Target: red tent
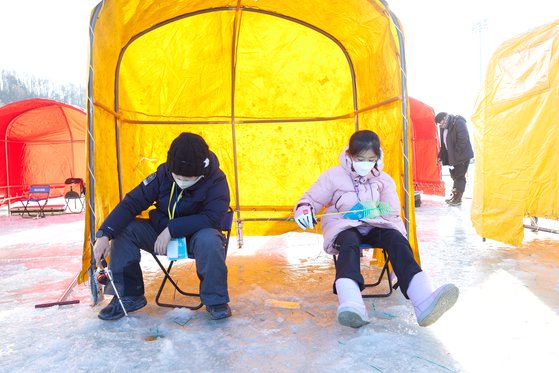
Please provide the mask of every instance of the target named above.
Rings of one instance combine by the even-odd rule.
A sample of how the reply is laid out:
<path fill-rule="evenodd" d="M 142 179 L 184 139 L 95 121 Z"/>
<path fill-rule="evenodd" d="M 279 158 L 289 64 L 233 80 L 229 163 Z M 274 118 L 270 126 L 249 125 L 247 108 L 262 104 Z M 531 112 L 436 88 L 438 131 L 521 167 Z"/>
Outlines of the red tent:
<path fill-rule="evenodd" d="M 413 139 L 412 137 L 413 165 L 413 176 L 414 186 L 416 191 L 422 191 L 424 194 L 445 196 L 444 186 L 441 175 L 441 166 L 437 161 L 437 157 L 439 149 L 439 143 L 437 135 L 437 128 L 435 124 L 433 108 L 414 98 L 409 98 L 410 104 L 410 115 L 412 123 Z"/>
<path fill-rule="evenodd" d="M 0 108 L 0 204 L 8 202 L 22 196 L 30 184 L 47 184 L 51 186 L 51 196 L 59 196 L 63 194 L 64 181 L 71 177 L 85 178 L 85 144 L 86 114 L 82 109 L 48 99 L 30 99 L 11 103 Z"/>

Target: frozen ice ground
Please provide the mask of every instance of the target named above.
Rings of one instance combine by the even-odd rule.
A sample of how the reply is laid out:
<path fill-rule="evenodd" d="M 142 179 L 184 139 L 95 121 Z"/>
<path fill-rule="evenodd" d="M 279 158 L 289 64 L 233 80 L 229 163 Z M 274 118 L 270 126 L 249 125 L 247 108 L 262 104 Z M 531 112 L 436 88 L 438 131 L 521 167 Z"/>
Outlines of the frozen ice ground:
<path fill-rule="evenodd" d="M 34 304 L 57 300 L 80 268 L 83 233 L 83 215 L 56 215 L 37 220 L 3 216 L 0 220 L 0 372 L 133 372 L 146 370 L 208 372 L 508 372 L 556 371 L 559 361 L 556 342 L 559 330 L 559 235 L 527 230 L 524 245 L 516 248 L 488 240 L 484 242 L 474 232 L 469 218 L 470 200 L 466 199 L 461 207 L 447 207 L 441 198 L 423 196 L 423 205 L 416 210 L 422 265 L 438 285 L 451 280 L 460 288 L 461 294 L 456 306 L 430 328 L 417 327 L 411 304 L 397 291 L 390 298 L 365 300 L 373 322 L 358 330 L 342 327 L 335 320 L 336 298 L 331 291 L 334 270 L 331 258 L 322 252 L 320 235 L 305 233 L 292 233 L 270 237 L 245 237 L 245 246 L 240 250 L 232 238 L 228 260 L 232 318 L 216 322 L 209 319 L 207 312 L 160 308 L 153 301 L 161 276 L 152 258 L 146 255 L 142 260 L 149 305 L 127 318 L 112 322 L 101 321 L 96 316 L 100 307 L 91 308 L 88 289 L 84 284 L 74 288 L 68 299 L 79 299 L 81 304 L 35 310 Z M 178 268 L 182 281 L 187 281 L 192 263 L 185 260 Z M 378 274 L 375 267 L 368 272 Z"/>

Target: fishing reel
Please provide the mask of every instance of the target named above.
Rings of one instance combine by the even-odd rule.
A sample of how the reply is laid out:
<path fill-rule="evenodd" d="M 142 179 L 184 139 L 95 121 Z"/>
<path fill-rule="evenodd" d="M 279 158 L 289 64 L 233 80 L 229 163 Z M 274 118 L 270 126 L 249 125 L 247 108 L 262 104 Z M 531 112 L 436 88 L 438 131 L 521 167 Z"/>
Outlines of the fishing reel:
<path fill-rule="evenodd" d="M 95 273 L 95 276 L 98 283 L 102 285 L 106 285 L 110 282 L 111 278 L 111 274 L 109 269 L 108 268 L 106 260 L 104 257 L 102 257 L 99 264 L 100 264 Z"/>
<path fill-rule="evenodd" d="M 95 275 L 97 282 L 102 285 L 107 285 L 109 281 L 109 277 L 105 268 L 98 268 Z"/>

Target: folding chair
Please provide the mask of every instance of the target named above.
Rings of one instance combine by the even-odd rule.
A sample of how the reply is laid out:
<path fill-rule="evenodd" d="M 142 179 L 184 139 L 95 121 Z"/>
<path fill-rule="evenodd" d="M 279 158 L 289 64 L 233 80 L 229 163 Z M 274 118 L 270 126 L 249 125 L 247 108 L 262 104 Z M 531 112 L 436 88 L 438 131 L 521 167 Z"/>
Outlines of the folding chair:
<path fill-rule="evenodd" d="M 67 210 L 71 213 L 82 213 L 85 209 L 85 205 L 84 201 L 85 197 L 85 190 L 84 183 L 83 179 L 79 178 L 69 178 L 65 180 L 65 189 L 64 198 L 66 203 L 65 207 L 65 211 Z M 70 207 L 70 202 L 72 199 L 74 202 L 74 211 Z M 80 211 L 77 211 L 77 202 L 78 200 L 81 206 Z"/>
<path fill-rule="evenodd" d="M 173 308 L 182 307 L 194 310 L 200 309 L 203 305 L 201 301 L 196 305 L 187 305 L 175 303 L 165 303 L 160 301 L 160 297 L 168 280 L 177 291 L 184 296 L 193 297 L 200 297 L 199 293 L 183 291 L 174 279 L 170 275 L 171 270 L 175 261 L 170 261 L 168 268 L 165 268 L 154 252 L 152 255 L 163 272 L 164 274 L 164 278 L 161 284 L 155 299 L 156 304 L 160 306 Z M 221 229 L 226 239 L 224 246 L 225 256 L 227 256 L 228 245 L 234 216 L 233 211 L 230 207 L 221 224 Z"/>
<path fill-rule="evenodd" d="M 387 253 L 385 249 L 377 248 L 382 251 L 384 259 L 384 265 L 378 278 L 376 282 L 372 283 L 364 283 L 365 288 L 370 288 L 378 286 L 382 281 L 385 276 L 388 283 L 388 292 L 384 293 L 364 294 L 361 296 L 364 298 L 374 298 L 387 297 L 391 295 L 394 289 L 398 288 L 398 284 L 393 284 L 390 274 L 389 262 Z M 374 249 L 373 247 L 367 244 L 361 244 L 360 246 L 361 256 L 363 256 L 363 250 L 368 249 Z M 337 262 L 337 257 L 335 254 L 333 257 L 335 265 Z"/>
<path fill-rule="evenodd" d="M 22 218 L 26 212 L 30 218 L 31 216 L 30 212 L 28 208 L 30 202 L 34 202 L 38 205 L 39 211 L 36 217 L 39 218 L 44 218 L 45 216 L 44 209 L 48 201 L 50 193 L 50 185 L 31 185 L 29 189 L 28 194 L 27 200 L 22 202 L 24 209 L 22 213 Z M 42 200 L 45 202 L 41 204 Z"/>

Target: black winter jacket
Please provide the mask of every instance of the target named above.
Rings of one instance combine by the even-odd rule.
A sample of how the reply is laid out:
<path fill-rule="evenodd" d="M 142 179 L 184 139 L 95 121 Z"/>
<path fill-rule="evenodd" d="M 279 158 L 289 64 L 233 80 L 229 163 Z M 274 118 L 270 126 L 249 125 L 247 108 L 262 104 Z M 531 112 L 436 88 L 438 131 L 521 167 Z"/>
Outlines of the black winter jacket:
<path fill-rule="evenodd" d="M 171 174 L 167 169 L 166 164 L 162 164 L 158 167 L 156 172 L 150 175 L 126 195 L 124 199 L 115 207 L 100 227 L 111 239 L 119 235 L 126 226 L 134 220 L 136 216 L 154 204 L 156 208 L 149 211 L 149 218 L 154 228 L 159 235 L 168 225 L 172 238 L 189 237 L 203 228 L 214 228 L 220 230 L 222 221 L 229 207 L 230 201 L 230 193 L 225 174 L 219 167 L 219 162 L 214 153 L 210 151 L 210 171 L 194 185 L 184 190 L 183 194 L 176 207 L 174 220 L 170 220 L 168 214 L 168 206 L 172 210 L 181 190 L 175 185 L 173 196 L 170 196 L 174 180 Z"/>
<path fill-rule="evenodd" d="M 441 161 L 443 165 L 450 165 L 452 166 L 466 162 L 475 157 L 474 156 L 466 124 L 466 120 L 461 116 L 456 116 L 450 115 L 448 127 L 448 131 L 446 141 L 446 146 L 443 140 L 444 129 L 440 128 L 440 134 L 441 144 L 438 157 Z"/>

